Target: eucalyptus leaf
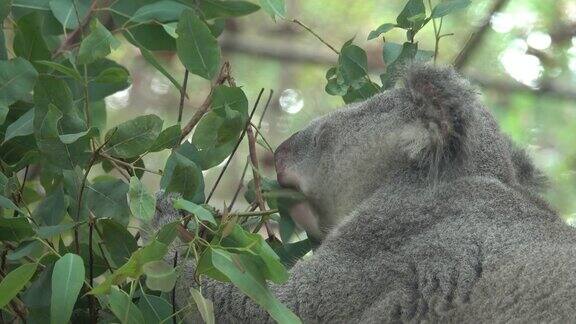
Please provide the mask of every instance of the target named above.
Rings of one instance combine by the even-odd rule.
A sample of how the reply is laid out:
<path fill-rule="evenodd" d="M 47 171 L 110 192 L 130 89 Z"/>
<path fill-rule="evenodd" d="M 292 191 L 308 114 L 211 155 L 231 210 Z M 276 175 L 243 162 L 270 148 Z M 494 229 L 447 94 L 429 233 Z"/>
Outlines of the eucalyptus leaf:
<path fill-rule="evenodd" d="M 284 0 L 259 0 L 259 3 L 263 10 L 265 11 L 275 20 L 276 17 L 285 18 L 286 14 L 286 6 Z"/>
<path fill-rule="evenodd" d="M 232 1 L 210 0 L 200 0 L 199 5 L 200 9 L 203 14 L 205 19 L 236 17 L 247 15 L 252 13 L 260 9 L 260 6 L 247 1 Z"/>
<path fill-rule="evenodd" d="M 30 280 L 34 274 L 37 268 L 37 263 L 26 263 L 13 270 L 9 273 L 3 279 L 0 283 L 0 308 L 4 308 L 24 287 Z"/>
<path fill-rule="evenodd" d="M 385 33 L 391 30 L 396 27 L 396 24 L 390 23 L 385 23 L 380 26 L 375 30 L 374 30 L 369 33 L 368 40 L 370 40 L 379 37 L 380 35 Z"/>
<path fill-rule="evenodd" d="M 433 9 L 431 15 L 432 18 L 439 18 L 447 15 L 453 12 L 464 9 L 471 4 L 471 0 L 446 0 L 448 1 L 443 1 L 436 5 Z"/>
<path fill-rule="evenodd" d="M 144 323 L 144 317 L 140 311 L 132 301 L 129 295 L 124 292 L 116 287 L 112 287 L 109 298 L 109 305 L 110 309 L 115 316 L 119 319 L 122 324 L 140 324 Z"/>
<path fill-rule="evenodd" d="M 178 33 L 177 44 L 177 50 L 178 56 L 186 68 L 192 73 L 209 80 L 215 76 L 219 69 L 220 55 L 220 49 L 216 40 L 207 26 L 192 10 L 185 10 L 181 15 L 176 32 Z"/>
<path fill-rule="evenodd" d="M 172 306 L 164 299 L 160 297 L 153 295 L 143 294 L 139 300 L 137 305 L 141 312 L 144 318 L 146 324 L 155 324 L 160 323 L 166 320 L 171 316 L 172 312 Z"/>
<path fill-rule="evenodd" d="M 247 268 L 243 269 L 239 268 L 238 263 L 241 262 L 238 258 L 234 260 L 235 255 L 224 250 L 211 248 L 211 261 L 214 267 L 229 278 L 231 282 L 263 308 L 268 311 L 273 318 L 280 323 L 301 323 L 298 317 L 282 304 L 278 300 L 267 288 L 265 282 L 260 278 L 254 275 L 254 271 L 247 271 Z"/>
<path fill-rule="evenodd" d="M 119 41 L 95 18 L 90 24 L 90 33 L 82 40 L 78 54 L 78 63 L 83 64 L 91 63 L 110 54 L 111 50 L 119 46 Z"/>
<path fill-rule="evenodd" d="M 89 10 L 91 2 L 90 0 L 52 0 L 48 3 L 52 12 L 56 18 L 65 28 L 70 29 L 76 29 L 81 21 L 83 21 L 85 17 Z"/>
<path fill-rule="evenodd" d="M 54 324 L 61 323 L 67 323 L 71 317 L 74 306 L 84 282 L 85 272 L 84 263 L 81 257 L 72 253 L 68 253 L 63 256 L 55 263 L 52 278 L 51 311 L 50 318 L 50 322 Z"/>
<path fill-rule="evenodd" d="M 212 213 L 203 207 L 187 200 L 181 198 L 174 201 L 174 208 L 184 210 L 194 215 L 200 221 L 206 221 L 212 224 L 216 225 L 216 221 Z"/>
<path fill-rule="evenodd" d="M 110 130 L 106 136 L 108 140 L 105 152 L 115 157 L 122 158 L 129 158 L 137 156 L 145 152 L 154 144 L 162 129 L 163 120 L 155 115 L 144 115 L 125 122 Z"/>
<path fill-rule="evenodd" d="M 194 288 L 190 288 L 190 293 L 194 301 L 203 320 L 207 324 L 214 324 L 215 322 L 214 312 L 213 305 L 212 301 L 203 297 L 199 290 Z"/>
<path fill-rule="evenodd" d="M 129 190 L 128 194 L 129 204 L 132 215 L 139 219 L 143 221 L 148 222 L 152 219 L 155 213 L 156 203 L 155 199 L 146 189 L 140 180 L 136 176 L 132 176 L 130 180 Z"/>
<path fill-rule="evenodd" d="M 23 58 L 18 57 L 8 61 L 0 61 L 0 102 L 7 105 L 11 104 L 18 100 L 24 100 L 30 97 L 30 93 L 34 87 L 38 74 L 32 65 Z"/>
<path fill-rule="evenodd" d="M 133 252 L 137 250 L 138 246 L 135 239 L 123 225 L 110 219 L 100 219 L 97 224 L 101 234 L 101 238 L 113 261 L 118 266 L 119 266 L 127 262 L 131 256 Z"/>
<path fill-rule="evenodd" d="M 131 19 L 132 21 L 141 22 L 153 21 L 160 22 L 166 22 L 177 21 L 181 14 L 183 10 L 190 9 L 190 7 L 180 2 L 169 0 L 160 0 L 160 1 L 145 5 L 139 8 L 133 15 Z"/>
<path fill-rule="evenodd" d="M 25 113 L 21 116 L 14 122 L 7 127 L 3 143 L 6 142 L 13 138 L 21 136 L 26 136 L 34 133 L 33 121 L 34 119 L 34 109 L 31 109 Z"/>
<path fill-rule="evenodd" d="M 152 290 L 166 292 L 170 292 L 174 287 L 176 283 L 177 275 L 174 267 L 166 263 L 165 261 L 160 260 L 158 261 L 152 261 L 147 263 L 143 265 L 143 271 L 146 276 L 146 286 Z"/>

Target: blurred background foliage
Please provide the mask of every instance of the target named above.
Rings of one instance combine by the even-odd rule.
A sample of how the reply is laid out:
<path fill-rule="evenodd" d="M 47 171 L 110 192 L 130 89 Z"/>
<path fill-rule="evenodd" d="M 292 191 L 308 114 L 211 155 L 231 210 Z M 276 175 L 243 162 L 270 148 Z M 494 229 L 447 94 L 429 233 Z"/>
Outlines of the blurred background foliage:
<path fill-rule="evenodd" d="M 505 132 L 526 148 L 550 179 L 550 188 L 546 196 L 567 221 L 576 220 L 576 135 L 576 0 L 541 1 L 537 0 L 474 0 L 469 8 L 444 19 L 443 32 L 454 34 L 441 40 L 438 63 L 451 63 L 474 33 L 482 33 L 463 66 L 461 72 L 477 85 L 486 104 L 496 116 Z M 250 101 L 254 101 L 261 87 L 275 89 L 275 95 L 262 127 L 263 134 L 274 147 L 316 117 L 341 107 L 343 103 L 341 97 L 328 95 L 324 90 L 326 70 L 338 60 L 337 56 L 300 26 L 288 20 L 274 21 L 261 10 L 249 16 L 227 21 L 224 32 L 220 38 L 224 59 L 230 61 L 234 78 L 242 85 Z M 369 68 L 374 80 L 386 68 L 381 64 L 382 38 L 366 41 L 369 32 L 385 22 L 393 22 L 405 4 L 405 0 L 365 0 L 352 2 L 339 0 L 287 0 L 287 17 L 296 17 L 337 48 L 351 38 L 367 52 Z M 108 125 L 114 125 L 142 114 L 155 113 L 166 119 L 166 125 L 176 122 L 179 94 L 166 78 L 147 64 L 135 46 L 120 46 L 110 57 L 129 69 L 133 83 L 129 88 L 105 99 L 109 108 Z M 231 196 L 236 186 L 248 154 L 246 145 L 241 145 L 239 153 L 232 162 L 213 200 L 217 207 Z M 190 100 L 185 103 L 184 120 L 188 119 L 200 105 L 209 87 L 198 77 L 190 75 L 189 88 Z M 434 50 L 433 24 L 428 24 L 415 36 L 421 50 Z M 160 53 L 173 76 L 180 80 L 184 72 L 174 53 Z M 151 169 L 162 169 L 166 156 L 148 156 L 145 162 Z M 261 162 L 267 174 L 273 175 L 272 156 L 262 148 Z M 406 38 L 402 29 L 395 29 L 385 34 L 386 41 L 401 42 Z M 205 174 L 209 189 L 221 168 L 212 168 Z M 143 181 L 153 189 L 159 183 L 154 174 L 146 174 Z M 480 30 L 486 21 L 486 31 Z"/>

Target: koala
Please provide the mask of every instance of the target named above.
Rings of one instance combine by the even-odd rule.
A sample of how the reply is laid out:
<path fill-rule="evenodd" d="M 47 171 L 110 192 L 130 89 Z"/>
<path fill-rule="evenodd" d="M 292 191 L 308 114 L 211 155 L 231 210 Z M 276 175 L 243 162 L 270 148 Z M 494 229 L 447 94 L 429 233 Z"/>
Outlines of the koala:
<path fill-rule="evenodd" d="M 285 284 L 270 286 L 276 297 L 306 323 L 450 322 L 458 323 L 533 322 L 576 322 L 576 230 L 566 225 L 540 195 L 546 185 L 545 177 L 535 167 L 526 153 L 501 132 L 494 118 L 481 102 L 475 89 L 451 68 L 420 64 L 408 67 L 400 85 L 359 103 L 355 103 L 317 119 L 282 143 L 274 153 L 278 180 L 282 186 L 300 191 L 307 200 L 291 208 L 291 216 L 310 236 L 322 242 L 311 257 L 298 261 L 290 271 L 290 279 Z M 265 323 L 274 321 L 265 311 L 229 284 L 207 280 L 203 283 L 205 296 L 213 301 L 216 319 L 220 323 Z M 162 220 L 180 217 L 170 206 L 163 206 L 156 217 Z M 192 282 L 193 268 L 188 270 L 181 282 Z M 182 289 L 177 300 L 187 300 L 187 289 Z"/>

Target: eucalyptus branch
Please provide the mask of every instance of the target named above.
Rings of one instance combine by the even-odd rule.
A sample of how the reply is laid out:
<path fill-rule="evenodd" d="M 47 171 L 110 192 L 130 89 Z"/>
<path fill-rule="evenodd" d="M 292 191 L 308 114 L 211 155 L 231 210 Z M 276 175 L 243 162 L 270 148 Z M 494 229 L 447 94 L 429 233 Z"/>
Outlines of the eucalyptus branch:
<path fill-rule="evenodd" d="M 79 24 L 79 25 L 73 32 L 68 35 L 52 55 L 52 59 L 54 59 L 70 48 L 78 37 L 78 36 L 82 34 L 84 29 L 89 23 L 94 11 L 98 8 L 98 0 L 93 0 L 90 7 L 89 7 L 88 11 L 83 19 Z"/>
<path fill-rule="evenodd" d="M 180 93 L 180 98 L 179 105 L 177 122 L 181 124 L 182 118 L 183 110 L 185 98 L 187 97 L 187 85 L 189 76 L 189 72 L 186 68 L 184 75 L 184 77 L 182 87 Z"/>
<path fill-rule="evenodd" d="M 266 206 L 262 194 L 261 185 L 261 181 L 259 171 L 259 165 L 256 150 L 255 136 L 253 131 L 252 126 L 247 126 L 247 134 L 249 149 L 249 155 L 253 170 L 254 189 L 257 203 L 260 210 L 265 212 Z M 261 226 L 262 223 L 265 227 L 267 232 L 268 237 L 274 237 L 274 233 L 271 229 L 266 217 L 263 217 L 261 222 L 254 231 L 257 232 Z"/>
<path fill-rule="evenodd" d="M 479 28 L 475 31 L 454 60 L 453 65 L 458 70 L 462 69 L 468 62 L 471 56 L 475 50 L 481 43 L 489 29 L 491 19 L 495 13 L 499 11 L 507 4 L 508 0 L 495 0 L 492 6 L 487 13 L 484 18 Z"/>
<path fill-rule="evenodd" d="M 245 163 L 242 174 L 232 200 L 230 204 L 230 206 L 228 206 L 228 211 L 231 211 L 243 186 L 243 184 L 246 172 L 248 167 L 249 161 L 248 159 Z M 269 94 L 269 95 L 265 106 L 260 117 L 258 124 L 258 129 L 261 127 L 263 120 L 268 109 L 274 92 L 271 88 Z"/>
<path fill-rule="evenodd" d="M 212 85 L 209 93 L 202 104 L 196 112 L 182 130 L 181 142 L 185 139 L 187 135 L 191 132 L 203 116 L 210 108 L 212 101 L 212 95 L 214 90 L 217 85 L 220 85 L 230 78 L 230 66 L 229 62 L 225 62 L 221 68 L 218 76 Z"/>
<path fill-rule="evenodd" d="M 88 166 L 85 172 L 82 180 L 78 197 L 77 209 L 76 222 L 79 222 L 82 208 L 82 201 L 88 175 L 90 171 L 98 157 L 100 152 L 105 146 L 108 142 L 113 136 L 117 129 L 116 127 L 115 129 L 105 142 L 98 147 L 93 153 L 89 161 Z M 74 228 L 74 241 L 76 253 L 79 254 L 79 235 L 78 230 L 76 225 Z"/>
<path fill-rule="evenodd" d="M 290 21 L 297 24 L 306 30 L 314 36 L 329 48 L 335 53 L 338 55 L 341 53 L 336 49 L 336 48 L 331 45 L 315 32 L 308 26 L 296 19 L 294 19 Z"/>
<path fill-rule="evenodd" d="M 101 156 L 106 159 L 116 163 L 123 166 L 131 168 L 134 173 L 134 170 L 142 170 L 142 171 L 162 176 L 162 172 L 156 171 L 142 167 L 135 166 L 132 164 L 115 158 L 104 153 L 100 153 L 100 157 Z"/>

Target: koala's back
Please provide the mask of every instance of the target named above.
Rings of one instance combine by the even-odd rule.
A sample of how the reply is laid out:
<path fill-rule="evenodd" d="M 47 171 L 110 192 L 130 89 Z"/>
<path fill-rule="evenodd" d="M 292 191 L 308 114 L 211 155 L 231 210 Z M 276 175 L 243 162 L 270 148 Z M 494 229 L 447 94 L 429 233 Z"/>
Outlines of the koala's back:
<path fill-rule="evenodd" d="M 550 210 L 528 193 L 521 192 L 492 179 L 462 179 L 433 190 L 418 191 L 412 188 L 384 193 L 369 200 L 346 222 L 336 229 L 323 245 L 325 251 L 338 252 L 342 275 L 330 276 L 322 286 L 333 287 L 339 282 L 344 291 L 351 292 L 346 296 L 329 296 L 318 286 L 311 288 L 318 310 L 330 305 L 339 305 L 345 309 L 334 309 L 335 318 L 322 318 L 339 322 L 345 318 L 346 305 L 363 305 L 358 309 L 348 309 L 348 320 L 359 320 L 363 322 L 528 322 L 571 321 L 575 320 L 576 294 L 576 230 L 566 225 Z M 359 289 L 349 288 L 348 282 Z"/>

